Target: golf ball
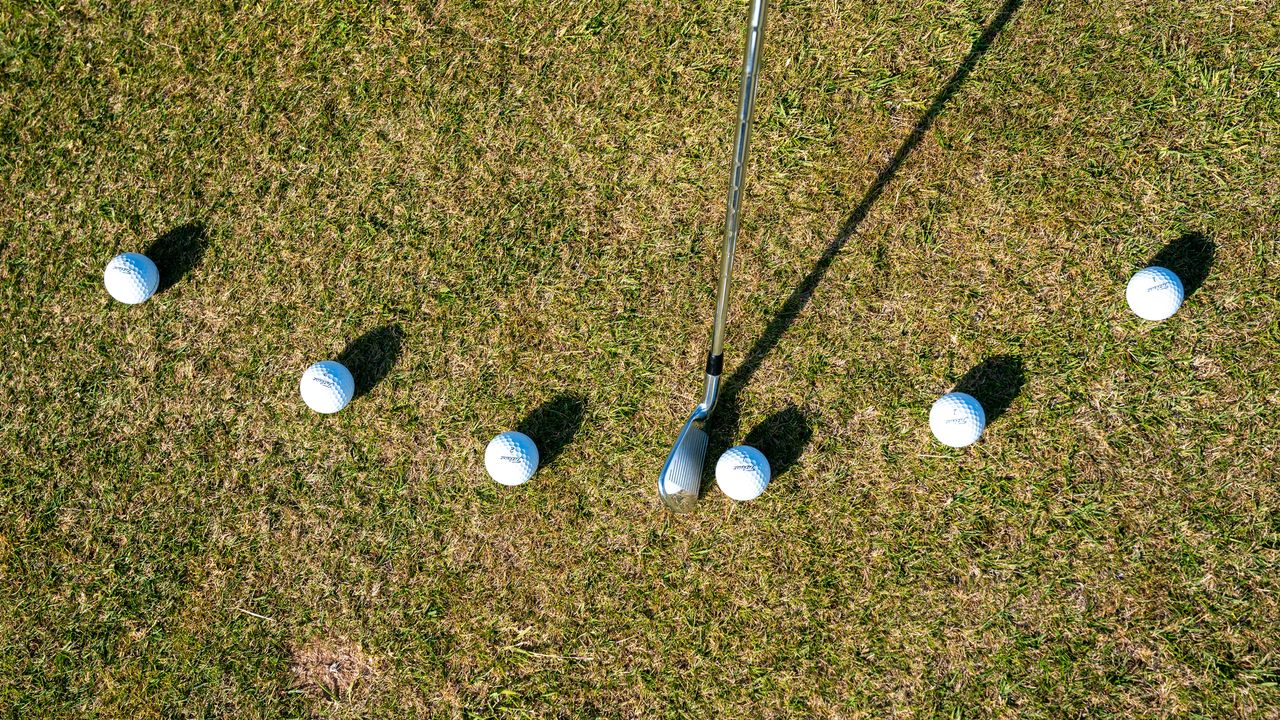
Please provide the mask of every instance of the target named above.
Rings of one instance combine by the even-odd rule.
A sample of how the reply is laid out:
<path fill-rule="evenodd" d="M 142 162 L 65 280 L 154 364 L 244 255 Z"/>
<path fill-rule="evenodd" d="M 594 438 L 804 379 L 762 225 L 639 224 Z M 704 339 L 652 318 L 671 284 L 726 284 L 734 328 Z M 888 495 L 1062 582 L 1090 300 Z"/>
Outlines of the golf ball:
<path fill-rule="evenodd" d="M 1134 313 L 1145 320 L 1154 321 L 1162 321 L 1172 316 L 1180 307 L 1184 299 L 1184 289 L 1180 278 L 1172 271 L 1162 267 L 1153 266 L 1142 269 L 1133 276 L 1128 284 L 1126 292 L 1127 302 Z"/>
<path fill-rule="evenodd" d="M 300 393 L 307 406 L 319 413 L 335 413 L 343 409 L 354 398 L 355 382 L 350 370 L 338 362 L 327 360 L 313 364 L 304 372 L 300 382 Z"/>
<path fill-rule="evenodd" d="M 938 399 L 932 406 L 929 417 L 930 427 L 936 439 L 944 445 L 957 448 L 971 445 L 979 439 L 985 427 L 985 413 L 981 404 L 973 396 L 960 392 L 952 392 Z"/>
<path fill-rule="evenodd" d="M 506 486 L 516 486 L 527 482 L 536 472 L 539 462 L 539 452 L 533 440 L 523 433 L 512 431 L 502 433 L 491 440 L 486 448 L 485 455 L 485 466 L 488 473 L 494 481 Z"/>
<path fill-rule="evenodd" d="M 152 297 L 159 284 L 159 271 L 154 262 L 144 255 L 136 253 L 123 253 L 113 258 L 105 268 L 103 278 L 106 289 L 114 299 L 127 304 L 138 304 Z"/>
<path fill-rule="evenodd" d="M 763 493 L 771 478 L 771 470 L 768 460 L 759 450 L 745 445 L 731 448 L 723 453 L 717 463 L 715 472 L 717 484 L 724 494 L 735 501 L 748 501 L 756 498 Z"/>

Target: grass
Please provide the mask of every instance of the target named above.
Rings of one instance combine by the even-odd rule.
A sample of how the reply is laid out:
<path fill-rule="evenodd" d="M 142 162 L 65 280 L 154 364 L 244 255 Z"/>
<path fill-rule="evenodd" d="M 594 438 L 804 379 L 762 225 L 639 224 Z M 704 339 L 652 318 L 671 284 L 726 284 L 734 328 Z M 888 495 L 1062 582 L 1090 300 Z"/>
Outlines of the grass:
<path fill-rule="evenodd" d="M 1280 25 L 1271 2 L 1052 2 L 779 2 L 772 8 L 727 355 L 730 388 L 715 443 L 759 442 L 787 466 L 760 500 L 736 507 L 712 487 L 697 514 L 671 518 L 656 501 L 653 480 L 698 387 L 711 305 L 745 9 L 741 2 L 244 2 L 1 4 L 0 18 L 0 712 L 12 717 L 1280 717 L 1279 363 Z M 1147 325 L 1124 307 L 1123 283 L 1165 247 L 1190 237 L 1212 244 L 1203 283 L 1173 320 Z M 977 447 L 953 452 L 932 441 L 925 419 L 932 399 L 960 383 L 988 383 L 1006 406 Z M 528 486 L 503 489 L 483 476 L 482 447 L 495 432 L 519 426 L 545 433 L 557 455 Z M 172 286 L 137 308 L 111 302 L 100 272 L 113 253 L 151 248 L 166 258 Z M 341 414 L 321 418 L 301 405 L 296 381 L 310 361 L 353 357 L 366 391 Z"/>

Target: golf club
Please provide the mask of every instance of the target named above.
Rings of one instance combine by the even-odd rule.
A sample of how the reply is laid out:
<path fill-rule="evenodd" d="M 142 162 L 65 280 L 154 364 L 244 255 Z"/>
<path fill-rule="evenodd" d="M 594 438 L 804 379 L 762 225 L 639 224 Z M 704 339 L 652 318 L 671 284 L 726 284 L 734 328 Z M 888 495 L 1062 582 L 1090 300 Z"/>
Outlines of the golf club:
<path fill-rule="evenodd" d="M 728 194 L 718 293 L 710 346 L 707 361 L 703 402 L 693 410 L 677 438 L 658 479 L 659 494 L 666 506 L 674 512 L 687 512 L 692 510 L 698 499 L 708 439 L 703 427 L 712 414 L 718 399 L 723 362 L 723 345 L 734 254 L 740 223 L 740 205 L 743 192 L 754 101 L 756 93 L 765 22 L 767 0 L 752 0 L 746 37 L 740 108 Z"/>

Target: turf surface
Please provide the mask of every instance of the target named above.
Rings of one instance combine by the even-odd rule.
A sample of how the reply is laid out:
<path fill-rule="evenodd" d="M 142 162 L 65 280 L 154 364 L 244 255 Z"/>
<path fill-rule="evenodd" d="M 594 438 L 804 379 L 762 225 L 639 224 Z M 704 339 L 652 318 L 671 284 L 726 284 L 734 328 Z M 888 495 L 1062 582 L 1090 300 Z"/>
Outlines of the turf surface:
<path fill-rule="evenodd" d="M 680 422 L 697 398 L 711 305 L 745 9 L 743 2 L 256 2 L 0 3 L 0 710 L 12 717 L 1280 717 L 1280 477 L 1280 269 L 1280 14 L 1272 1 L 778 2 L 772 9 L 727 351 L 728 388 L 712 447 L 752 440 L 780 471 L 762 499 L 736 507 L 712 487 L 698 513 L 675 519 L 659 509 L 654 480 Z M 1156 258 L 1181 269 L 1196 290 L 1173 320 L 1145 324 L 1123 305 L 1128 275 Z M 959 384 L 997 410 L 981 444 L 953 452 L 928 434 L 929 403 Z M 483 476 L 482 447 L 494 433 L 517 426 L 536 436 L 551 461 L 528 486 L 504 489 Z M 149 251 L 164 268 L 167 288 L 137 308 L 113 303 L 101 287 L 101 268 L 120 251 Z M 296 391 L 305 366 L 338 356 L 354 366 L 362 396 L 336 417 L 307 412 Z"/>

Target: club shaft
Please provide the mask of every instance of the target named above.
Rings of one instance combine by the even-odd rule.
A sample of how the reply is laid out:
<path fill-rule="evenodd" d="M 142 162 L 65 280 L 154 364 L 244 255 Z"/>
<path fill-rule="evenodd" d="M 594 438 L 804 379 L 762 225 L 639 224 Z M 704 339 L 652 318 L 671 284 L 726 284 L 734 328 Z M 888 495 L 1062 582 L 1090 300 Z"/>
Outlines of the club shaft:
<path fill-rule="evenodd" d="M 752 0 L 746 38 L 741 89 L 741 100 L 727 200 L 726 217 L 717 300 L 711 340 L 709 371 L 715 366 L 717 376 L 722 356 L 729 301 L 729 295 L 735 251 L 740 224 L 740 207 L 744 189 L 754 103 L 763 47 L 767 0 Z"/>

